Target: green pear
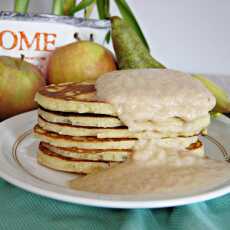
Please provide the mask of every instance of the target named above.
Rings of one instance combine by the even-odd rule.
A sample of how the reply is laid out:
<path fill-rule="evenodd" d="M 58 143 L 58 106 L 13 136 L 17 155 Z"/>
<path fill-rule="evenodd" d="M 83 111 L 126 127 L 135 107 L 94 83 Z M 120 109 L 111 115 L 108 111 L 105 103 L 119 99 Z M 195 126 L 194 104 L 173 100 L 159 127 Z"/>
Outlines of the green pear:
<path fill-rule="evenodd" d="M 216 100 L 216 105 L 213 111 L 215 115 L 215 116 L 219 113 L 229 113 L 230 111 L 230 98 L 228 93 L 223 89 L 212 81 L 202 75 L 200 75 L 196 74 L 198 75 L 193 75 L 193 77 L 202 82 L 211 93 L 215 96 Z"/>
<path fill-rule="evenodd" d="M 37 105 L 34 101 L 35 92 L 36 93 L 40 87 L 45 85 L 45 79 L 37 68 L 37 67 L 21 59 L 14 58 L 5 56 L 0 56 L 0 120 L 7 118 L 14 115 L 34 109 Z"/>

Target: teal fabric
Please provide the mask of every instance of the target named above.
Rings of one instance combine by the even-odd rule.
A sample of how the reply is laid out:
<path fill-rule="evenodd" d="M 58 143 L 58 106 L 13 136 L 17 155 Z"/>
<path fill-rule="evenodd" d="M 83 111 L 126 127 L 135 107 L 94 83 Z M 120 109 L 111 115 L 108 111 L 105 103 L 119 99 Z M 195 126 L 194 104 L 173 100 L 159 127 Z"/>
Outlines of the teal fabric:
<path fill-rule="evenodd" d="M 177 230 L 230 230 L 230 194 L 207 202 L 198 203 L 190 205 L 172 208 L 156 209 L 132 209 L 134 210 L 96 208 L 66 203 L 42 197 L 19 189 L 0 179 L 0 230 L 73 230 L 118 230 Z"/>

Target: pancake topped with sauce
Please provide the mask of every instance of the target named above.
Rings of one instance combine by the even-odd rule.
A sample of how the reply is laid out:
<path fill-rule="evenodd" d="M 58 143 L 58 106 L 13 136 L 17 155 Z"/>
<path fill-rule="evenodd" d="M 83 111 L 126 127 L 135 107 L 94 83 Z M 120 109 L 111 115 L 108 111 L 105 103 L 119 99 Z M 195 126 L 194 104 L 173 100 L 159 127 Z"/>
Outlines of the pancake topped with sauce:
<path fill-rule="evenodd" d="M 202 83 L 192 78 L 191 75 L 178 71 L 166 69 L 138 69 L 132 70 L 116 71 L 105 74 L 98 79 L 96 83 L 96 95 L 99 100 L 109 103 L 114 107 L 118 117 L 129 130 L 134 133 L 143 132 L 145 135 L 138 137 L 133 148 L 133 152 L 132 157 L 125 162 L 108 169 L 98 172 L 98 173 L 75 179 L 70 182 L 70 186 L 76 190 L 106 194 L 137 194 L 142 195 L 146 194 L 159 195 L 168 193 L 174 197 L 180 194 L 195 193 L 201 186 L 204 190 L 213 186 L 219 181 L 219 183 L 227 179 L 226 172 L 230 171 L 230 167 L 225 164 L 208 159 L 203 154 L 199 155 L 193 153 L 194 148 L 199 148 L 203 145 L 196 135 L 190 136 L 185 136 L 183 140 L 177 135 L 172 138 L 152 137 L 151 134 L 155 131 L 158 126 L 163 134 L 169 130 L 178 134 L 178 130 L 187 132 L 192 127 L 200 133 L 209 123 L 209 112 L 215 107 L 215 98 Z M 191 137 L 194 141 L 184 150 L 183 143 L 191 141 Z M 205 122 L 200 125 L 201 120 Z M 209 177 L 205 177 L 208 173 Z"/>
<path fill-rule="evenodd" d="M 59 118 L 60 115 L 53 114 L 49 116 L 50 112 L 45 112 L 45 116 L 39 108 L 39 113 L 38 122 L 39 126 L 48 131 L 56 132 L 62 134 L 77 136 L 96 136 L 99 138 L 120 138 L 124 137 L 131 138 L 139 138 L 145 135 L 143 132 L 132 132 L 125 126 L 120 121 L 120 126 L 109 127 L 113 122 L 113 120 L 109 121 L 104 118 L 106 120 L 99 121 L 100 118 L 95 117 L 87 115 L 85 122 L 84 117 L 80 117 L 79 114 L 71 117 L 77 122 L 71 125 L 69 121 L 65 122 L 65 118 Z M 151 129 L 152 129 L 150 135 L 154 138 L 178 137 L 198 135 L 202 132 L 204 132 L 210 121 L 210 115 L 202 117 L 190 122 L 186 122 L 178 118 L 172 118 L 160 123 L 146 121 L 143 125 Z M 104 127 L 105 122 L 107 127 Z M 95 126 L 92 125 L 95 124 Z"/>
<path fill-rule="evenodd" d="M 210 122 L 210 116 L 208 112 L 208 106 L 212 107 L 213 99 L 207 91 L 203 92 L 200 88 L 199 83 L 193 83 L 195 88 L 188 92 L 183 86 L 184 75 L 175 71 L 168 71 L 162 75 L 176 73 L 176 78 L 172 75 L 172 80 L 167 77 L 160 79 L 161 74 L 156 70 L 128 70 L 126 71 L 116 71 L 104 75 L 97 81 L 96 85 L 88 83 L 64 83 L 56 85 L 50 85 L 43 88 L 37 93 L 35 99 L 39 105 L 38 116 L 38 123 L 34 128 L 34 135 L 41 141 L 38 153 L 38 162 L 44 166 L 58 170 L 80 173 L 92 173 L 96 170 L 82 170 L 86 164 L 82 162 L 87 160 L 87 165 L 91 168 L 100 166 L 98 170 L 102 170 L 111 166 L 110 162 L 122 163 L 132 158 L 135 151 L 135 147 L 138 140 L 150 138 L 157 141 L 157 148 L 178 148 L 182 151 L 186 151 L 190 154 L 202 157 L 204 156 L 204 149 L 202 144 L 199 139 L 199 135 L 206 132 L 206 129 Z M 172 81 L 182 79 L 182 92 L 176 93 L 175 98 L 183 96 L 186 103 L 177 100 L 171 99 L 167 93 L 162 94 L 164 85 L 171 84 L 175 93 L 177 88 Z M 203 111 L 196 115 L 194 108 L 196 104 L 199 110 L 199 103 L 190 103 L 191 99 L 198 100 L 200 97 L 203 101 L 201 104 L 208 101 L 208 105 Z M 151 95 L 149 89 L 143 91 L 146 78 L 156 77 L 157 90 L 150 79 L 149 87 L 156 91 Z M 154 98 L 158 96 L 157 100 L 147 100 L 143 97 L 144 91 L 148 93 L 148 98 Z M 192 116 L 184 116 L 188 111 L 193 112 Z M 143 76 L 145 81 L 137 80 L 138 76 Z M 182 108 L 183 103 L 192 106 L 190 107 Z M 135 108 L 135 110 L 129 112 L 129 107 Z M 68 161 L 71 169 L 68 170 Z M 176 102 L 172 107 L 172 101 Z M 148 107 L 152 102 L 152 108 Z M 113 85 L 116 80 L 118 84 Z"/>

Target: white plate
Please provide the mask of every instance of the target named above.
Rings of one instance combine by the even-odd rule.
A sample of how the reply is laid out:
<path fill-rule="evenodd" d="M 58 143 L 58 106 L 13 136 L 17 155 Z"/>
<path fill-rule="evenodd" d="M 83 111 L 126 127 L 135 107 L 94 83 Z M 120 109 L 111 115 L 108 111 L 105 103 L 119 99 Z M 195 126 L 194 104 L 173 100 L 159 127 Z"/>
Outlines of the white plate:
<path fill-rule="evenodd" d="M 71 189 L 66 185 L 68 181 L 76 177 L 74 174 L 68 174 L 51 170 L 37 164 L 36 159 L 36 152 L 38 141 L 34 139 L 30 129 L 36 124 L 37 111 L 32 111 L 12 118 L 0 123 L 0 131 L 1 135 L 0 144 L 0 177 L 13 184 L 28 191 L 47 197 L 68 202 L 101 207 L 120 208 L 152 208 L 167 207 L 193 203 L 203 201 L 221 196 L 230 192 L 230 176 L 228 181 L 224 184 L 218 184 L 212 189 L 195 194 L 189 194 L 186 196 L 170 197 L 172 196 L 159 197 L 147 195 L 138 196 L 132 195 L 104 195 L 92 193 L 82 192 Z M 212 158 L 224 160 L 224 156 L 230 151 L 230 143 L 228 139 L 230 135 L 230 119 L 222 115 L 218 120 L 213 121 L 209 129 L 209 134 L 211 137 L 204 139 L 206 150 Z"/>

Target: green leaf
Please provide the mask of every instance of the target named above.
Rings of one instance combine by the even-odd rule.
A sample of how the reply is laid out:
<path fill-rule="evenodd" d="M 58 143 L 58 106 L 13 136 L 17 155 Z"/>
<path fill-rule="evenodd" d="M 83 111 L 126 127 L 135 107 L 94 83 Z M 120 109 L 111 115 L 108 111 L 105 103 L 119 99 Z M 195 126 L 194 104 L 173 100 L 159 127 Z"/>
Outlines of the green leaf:
<path fill-rule="evenodd" d="M 98 0 L 96 1 L 97 5 L 98 13 L 100 19 L 108 19 L 106 18 L 110 17 L 110 0 Z"/>
<path fill-rule="evenodd" d="M 108 31 L 105 36 L 105 40 L 107 43 L 108 45 L 110 43 L 111 35 L 111 31 Z"/>
<path fill-rule="evenodd" d="M 110 0 L 97 0 L 96 3 L 97 3 L 97 7 L 99 19 L 106 19 L 110 17 Z M 108 44 L 109 44 L 111 36 L 111 32 L 109 31 L 108 31 L 105 36 L 104 41 Z"/>
<path fill-rule="evenodd" d="M 91 15 L 93 11 L 95 4 L 96 1 L 94 0 L 93 2 L 89 7 L 85 8 L 84 15 L 85 18 L 89 18 Z"/>
<path fill-rule="evenodd" d="M 27 13 L 28 8 L 29 4 L 29 0 L 15 0 L 14 5 L 14 11 L 18 13 L 23 13 L 21 14 Z"/>
<path fill-rule="evenodd" d="M 149 48 L 148 44 L 140 27 L 132 11 L 128 5 L 125 0 L 115 0 L 115 2 L 122 16 L 130 25 L 138 35 L 148 50 L 149 50 Z"/>
<path fill-rule="evenodd" d="M 71 16 L 72 14 L 72 17 L 75 13 L 80 11 L 88 7 L 95 2 L 93 1 L 95 0 L 82 0 L 81 2 L 74 7 L 73 8 L 70 13 Z"/>
<path fill-rule="evenodd" d="M 72 10 L 75 5 L 75 2 L 77 1 L 73 0 L 64 0 L 64 15 L 69 15 L 70 11 Z"/>
<path fill-rule="evenodd" d="M 64 0 L 53 0 L 52 13 L 56 15 L 63 15 L 64 11 Z"/>

